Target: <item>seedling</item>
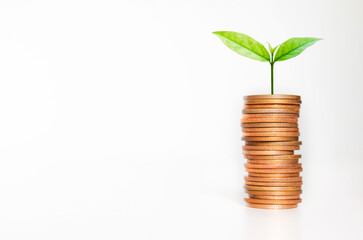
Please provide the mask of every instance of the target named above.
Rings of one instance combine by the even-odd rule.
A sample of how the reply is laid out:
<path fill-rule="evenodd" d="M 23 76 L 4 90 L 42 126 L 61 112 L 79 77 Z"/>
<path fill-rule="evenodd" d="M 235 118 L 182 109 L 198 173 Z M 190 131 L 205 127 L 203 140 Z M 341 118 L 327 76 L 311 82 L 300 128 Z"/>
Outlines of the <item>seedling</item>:
<path fill-rule="evenodd" d="M 303 52 L 304 50 L 318 41 L 322 38 L 291 38 L 283 43 L 274 47 L 272 47 L 268 42 L 269 52 L 267 50 L 264 45 L 252 38 L 247 35 L 241 33 L 229 31 L 218 31 L 213 33 L 219 37 L 225 45 L 234 51 L 243 56 L 256 60 L 263 62 L 269 62 L 271 67 L 271 94 L 274 95 L 274 66 L 275 62 L 279 61 L 283 61 L 297 56 Z"/>

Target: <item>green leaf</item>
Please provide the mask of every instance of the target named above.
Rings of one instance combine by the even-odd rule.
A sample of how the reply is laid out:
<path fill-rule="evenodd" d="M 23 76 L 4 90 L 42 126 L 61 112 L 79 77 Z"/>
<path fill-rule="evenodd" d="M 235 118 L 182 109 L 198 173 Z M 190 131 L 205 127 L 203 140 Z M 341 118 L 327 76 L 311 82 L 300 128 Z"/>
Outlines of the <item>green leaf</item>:
<path fill-rule="evenodd" d="M 283 61 L 297 56 L 303 52 L 306 48 L 312 45 L 316 42 L 322 39 L 320 38 L 292 38 L 281 44 L 276 53 L 274 61 Z"/>
<path fill-rule="evenodd" d="M 271 57 L 272 59 L 275 51 L 280 45 L 278 45 L 273 48 L 272 47 L 270 44 L 269 42 L 268 44 L 271 55 Z"/>
<path fill-rule="evenodd" d="M 220 31 L 216 32 L 212 32 L 220 38 L 225 45 L 234 51 L 243 56 L 256 60 L 260 61 L 265 62 L 270 60 L 270 56 L 268 52 L 264 46 L 259 42 L 248 36 L 244 34 L 235 32 L 227 31 Z"/>

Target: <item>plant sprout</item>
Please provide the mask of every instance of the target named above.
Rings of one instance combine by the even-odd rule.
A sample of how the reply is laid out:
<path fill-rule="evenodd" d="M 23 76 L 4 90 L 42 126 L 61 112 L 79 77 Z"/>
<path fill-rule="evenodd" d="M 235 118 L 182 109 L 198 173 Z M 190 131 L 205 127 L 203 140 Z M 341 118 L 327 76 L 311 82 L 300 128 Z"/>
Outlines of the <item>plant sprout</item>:
<path fill-rule="evenodd" d="M 297 56 L 303 52 L 304 50 L 318 41 L 322 38 L 312 38 L 308 37 L 300 38 L 291 38 L 283 43 L 274 47 L 272 47 L 268 42 L 269 52 L 268 52 L 264 45 L 252 38 L 247 35 L 241 33 L 229 31 L 218 31 L 212 33 L 219 37 L 225 45 L 234 51 L 243 56 L 256 60 L 263 62 L 269 62 L 271 67 L 271 95 L 275 94 L 274 93 L 274 66 L 275 62 L 279 61 L 283 61 Z"/>

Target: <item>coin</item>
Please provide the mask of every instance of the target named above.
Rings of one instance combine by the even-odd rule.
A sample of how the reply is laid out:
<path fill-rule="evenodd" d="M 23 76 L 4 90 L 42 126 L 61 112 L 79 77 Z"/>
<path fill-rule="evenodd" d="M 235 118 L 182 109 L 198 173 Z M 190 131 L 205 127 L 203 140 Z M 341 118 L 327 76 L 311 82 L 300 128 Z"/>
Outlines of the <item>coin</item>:
<path fill-rule="evenodd" d="M 264 114 L 260 113 L 262 114 L 242 114 L 243 118 L 266 118 L 271 117 L 288 118 L 292 118 L 299 117 L 299 114 L 297 113 L 278 113 L 280 114 L 268 113 Z"/>
<path fill-rule="evenodd" d="M 262 108 L 251 108 L 249 109 L 245 109 L 241 112 L 244 114 L 259 114 L 272 113 L 276 114 L 293 113 L 299 113 L 299 109 L 285 109 L 279 108 L 281 109 L 275 108 L 266 108 L 268 109 Z"/>
<path fill-rule="evenodd" d="M 251 145 L 247 145 L 242 147 L 243 150 L 252 150 L 273 151 L 290 150 L 298 150 L 301 148 L 297 145 L 298 146 L 278 146 L 270 145 L 264 146 L 266 145 L 255 146 Z"/>
<path fill-rule="evenodd" d="M 269 128 L 273 127 L 296 128 L 298 127 L 298 124 L 296 123 L 275 123 L 269 122 L 271 123 L 242 123 L 242 125 L 242 127 L 247 128 L 251 127 L 254 128 L 262 128 L 266 127 Z M 242 119 L 241 121 L 242 122 Z"/>
<path fill-rule="evenodd" d="M 243 132 L 243 136 L 245 137 L 252 136 L 264 136 L 283 137 L 293 137 L 300 136 L 300 133 L 298 132 L 278 132 L 270 131 L 272 132 L 264 131 L 262 132 Z"/>
<path fill-rule="evenodd" d="M 290 195 L 280 196 L 276 196 L 268 195 L 270 196 L 264 195 L 247 195 L 251 198 L 256 199 L 276 199 L 274 200 L 283 199 L 300 199 L 300 195 Z"/>
<path fill-rule="evenodd" d="M 286 141 L 278 142 L 280 141 L 266 142 L 251 141 L 247 141 L 246 140 L 245 145 L 262 146 L 280 146 L 297 146 L 302 144 L 302 142 L 300 141 Z"/>
<path fill-rule="evenodd" d="M 247 155 L 291 155 L 293 154 L 293 150 L 281 151 L 261 151 L 247 150 L 243 150 L 243 153 Z"/>
<path fill-rule="evenodd" d="M 249 177 L 253 177 L 268 178 L 287 178 L 294 177 L 298 177 L 301 175 L 298 173 L 261 173 L 249 172 L 248 175 Z"/>
<path fill-rule="evenodd" d="M 302 168 L 300 167 L 298 168 L 291 168 L 275 169 L 276 168 L 268 169 L 250 168 L 246 168 L 245 170 L 250 173 L 270 173 L 268 174 L 275 173 L 297 173 L 302 171 Z"/>
<path fill-rule="evenodd" d="M 297 164 L 256 164 L 246 163 L 245 166 L 247 168 L 260 168 L 264 169 L 277 168 L 287 169 L 292 168 L 301 168 L 301 163 Z"/>
<path fill-rule="evenodd" d="M 271 196 L 269 195 L 276 196 L 281 196 L 294 195 L 298 195 L 302 193 L 302 191 L 301 190 L 293 191 L 268 191 L 250 190 L 245 190 L 246 193 L 250 195 L 258 195 Z"/>
<path fill-rule="evenodd" d="M 297 141 L 298 139 L 298 137 L 251 137 L 247 136 L 242 138 L 243 141 L 262 141 L 266 142 L 275 141 L 279 142 L 284 141 Z"/>
<path fill-rule="evenodd" d="M 301 100 L 278 99 L 257 99 L 255 100 L 245 100 L 244 103 L 247 104 L 294 104 L 299 105 L 301 104 Z"/>
<path fill-rule="evenodd" d="M 245 198 L 245 201 L 249 203 L 253 203 L 268 204 L 284 205 L 287 204 L 296 204 L 301 202 L 301 201 L 300 197 L 299 199 L 261 199 L 249 198 Z"/>
<path fill-rule="evenodd" d="M 244 100 L 259 99 L 287 99 L 300 100 L 301 98 L 300 96 L 296 95 L 277 94 L 272 95 L 268 94 L 261 94 L 259 95 L 248 95 L 243 97 Z"/>
<path fill-rule="evenodd" d="M 302 181 L 302 177 L 282 177 L 284 178 L 276 177 L 277 178 L 271 177 L 254 177 L 246 176 L 245 179 L 245 181 L 262 182 L 275 182 L 279 183 L 286 182 L 284 183 L 295 182 L 300 182 Z"/>
<path fill-rule="evenodd" d="M 263 186 L 258 186 L 246 185 L 244 186 L 246 190 L 259 191 L 296 191 L 301 190 L 301 186 L 287 186 L 281 187 Z"/>
<path fill-rule="evenodd" d="M 247 163 L 256 164 L 277 164 L 275 165 L 284 164 L 298 164 L 299 159 L 293 160 L 259 160 L 249 159 L 248 158 Z"/>
<path fill-rule="evenodd" d="M 295 110 L 299 111 L 300 109 L 300 105 L 290 104 L 256 104 L 252 104 L 250 105 L 244 105 L 243 109 L 280 109 L 291 110 Z"/>
<path fill-rule="evenodd" d="M 285 160 L 300 159 L 301 157 L 302 156 L 297 154 L 295 155 L 283 155 L 271 156 L 253 155 L 246 155 L 244 156 L 248 159 L 265 160 Z"/>
<path fill-rule="evenodd" d="M 302 181 L 298 182 L 257 182 L 245 181 L 245 184 L 253 186 L 272 186 L 276 187 L 281 186 L 300 186 L 302 185 Z"/>
<path fill-rule="evenodd" d="M 248 118 L 244 117 L 241 121 L 243 123 L 280 123 L 297 123 L 298 119 L 297 117 L 257 117 L 251 118 L 253 117 Z"/>
<path fill-rule="evenodd" d="M 297 204 L 281 205 L 262 204 L 250 203 L 246 203 L 246 206 L 253 208 L 266 209 L 273 209 L 277 210 L 284 209 L 289 209 L 296 208 L 297 206 Z"/>
<path fill-rule="evenodd" d="M 242 128 L 242 131 L 245 132 L 299 132 L 299 129 L 297 128 Z"/>

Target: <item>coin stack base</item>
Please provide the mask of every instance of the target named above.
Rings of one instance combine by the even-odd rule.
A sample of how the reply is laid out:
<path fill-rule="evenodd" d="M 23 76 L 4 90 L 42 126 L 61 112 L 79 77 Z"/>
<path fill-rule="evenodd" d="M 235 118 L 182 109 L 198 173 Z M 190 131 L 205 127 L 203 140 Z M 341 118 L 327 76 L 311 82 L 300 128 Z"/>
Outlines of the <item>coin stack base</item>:
<path fill-rule="evenodd" d="M 302 192 L 302 177 L 299 175 L 302 171 L 302 166 L 299 162 L 301 155 L 295 154 L 295 151 L 300 149 L 301 141 L 299 141 L 300 132 L 299 134 L 298 122 L 301 100 L 300 96 L 292 95 L 253 95 L 244 97 L 245 103 L 243 110 L 243 116 L 241 120 L 242 131 L 243 135 L 242 140 L 246 142 L 243 148 L 243 153 L 247 161 L 245 168 L 248 174 L 245 178 L 245 190 L 249 197 L 245 199 L 247 207 L 266 209 L 287 209 L 296 208 L 301 201 L 300 195 Z"/>

